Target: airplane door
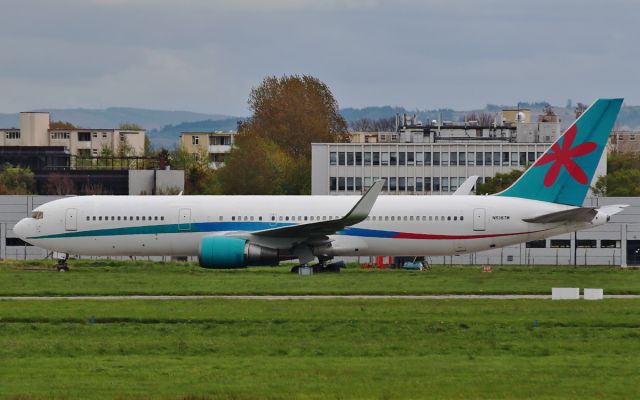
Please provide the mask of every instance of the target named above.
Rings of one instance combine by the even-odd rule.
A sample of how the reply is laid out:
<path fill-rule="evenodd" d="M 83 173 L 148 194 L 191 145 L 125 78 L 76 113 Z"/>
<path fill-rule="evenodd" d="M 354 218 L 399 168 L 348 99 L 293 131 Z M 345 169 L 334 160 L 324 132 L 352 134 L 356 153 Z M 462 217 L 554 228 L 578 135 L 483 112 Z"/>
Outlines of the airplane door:
<path fill-rule="evenodd" d="M 474 231 L 485 231 L 486 225 L 486 210 L 482 208 L 477 208 L 475 209 L 474 210 L 474 219 L 473 223 Z"/>
<path fill-rule="evenodd" d="M 178 227 L 179 231 L 189 231 L 191 228 L 191 209 L 185 208 L 183 208 L 179 210 L 179 222 Z"/>
<path fill-rule="evenodd" d="M 77 209 L 73 208 L 66 210 L 65 219 L 65 229 L 68 231 L 76 231 L 77 229 Z"/>

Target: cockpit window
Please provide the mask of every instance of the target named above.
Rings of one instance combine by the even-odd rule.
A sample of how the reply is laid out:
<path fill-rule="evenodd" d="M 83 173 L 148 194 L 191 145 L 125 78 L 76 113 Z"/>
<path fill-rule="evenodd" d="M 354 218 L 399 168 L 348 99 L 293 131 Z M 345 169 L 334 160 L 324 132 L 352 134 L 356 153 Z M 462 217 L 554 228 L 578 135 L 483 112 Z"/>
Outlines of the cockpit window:
<path fill-rule="evenodd" d="M 43 217 L 43 212 L 41 211 L 33 211 L 32 214 L 32 218 L 37 219 L 42 219 Z"/>

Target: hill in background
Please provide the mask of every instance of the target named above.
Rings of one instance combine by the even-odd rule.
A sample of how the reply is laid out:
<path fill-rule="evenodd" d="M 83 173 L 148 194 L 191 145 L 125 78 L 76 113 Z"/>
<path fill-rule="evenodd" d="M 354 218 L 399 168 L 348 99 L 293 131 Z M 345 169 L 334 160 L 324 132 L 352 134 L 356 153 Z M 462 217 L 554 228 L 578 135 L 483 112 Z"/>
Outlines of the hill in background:
<path fill-rule="evenodd" d="M 238 121 L 245 118 L 218 114 L 207 114 L 184 111 L 176 111 L 154 110 L 124 107 L 112 107 L 105 109 L 52 109 L 39 111 L 49 111 L 53 120 L 68 121 L 77 126 L 91 128 L 114 128 L 124 122 L 135 123 L 147 129 L 154 147 L 174 148 L 178 143 L 180 133 L 184 131 L 223 131 L 236 130 Z M 464 121 L 465 114 L 471 111 L 475 111 L 495 113 L 506 107 L 514 107 L 514 105 L 489 105 L 479 110 L 460 111 L 448 108 L 427 110 L 412 110 L 396 106 L 376 106 L 361 108 L 342 108 L 341 113 L 349 123 L 363 118 L 376 119 L 393 117 L 397 114 L 415 115 L 422 122 L 433 120 L 454 121 Z M 618 127 L 636 130 L 640 129 L 640 106 L 623 106 L 617 121 Z M 553 107 L 554 111 L 560 116 L 562 127 L 566 128 L 575 118 L 573 108 Z M 0 114 L 0 128 L 19 127 L 19 113 Z M 548 103 L 543 102 L 521 103 L 521 108 L 530 108 L 535 118 Z"/>

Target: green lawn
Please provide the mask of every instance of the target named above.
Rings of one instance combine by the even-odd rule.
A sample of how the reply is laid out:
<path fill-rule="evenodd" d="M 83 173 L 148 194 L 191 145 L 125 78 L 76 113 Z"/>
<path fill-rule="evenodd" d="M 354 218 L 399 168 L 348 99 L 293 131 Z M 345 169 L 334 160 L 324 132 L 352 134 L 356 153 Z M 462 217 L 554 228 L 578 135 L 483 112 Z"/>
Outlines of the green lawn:
<path fill-rule="evenodd" d="M 308 277 L 298 276 L 289 272 L 289 267 L 272 268 L 268 267 L 236 270 L 205 270 L 192 263 L 178 263 L 103 261 L 71 261 L 69 273 L 59 273 L 52 269 L 53 261 L 20 261 L 6 260 L 0 262 L 0 296 L 15 295 L 94 295 L 139 294 L 317 294 L 495 294 L 519 293 L 526 294 L 550 294 L 551 287 L 587 287 L 604 288 L 606 294 L 640 294 L 640 270 L 609 267 L 578 267 L 524 266 L 494 267 L 494 273 L 482 273 L 480 267 L 438 266 L 427 272 L 396 270 L 363 270 L 354 266 L 344 269 L 340 274 L 321 274 Z"/>
<path fill-rule="evenodd" d="M 71 398 L 255 399 L 398 398 L 501 398 L 592 398 L 623 399 L 640 398 L 638 375 L 640 364 L 640 300 L 569 301 L 531 300 L 335 300 L 263 301 L 259 300 L 99 301 L 0 301 L 0 398 Z"/>

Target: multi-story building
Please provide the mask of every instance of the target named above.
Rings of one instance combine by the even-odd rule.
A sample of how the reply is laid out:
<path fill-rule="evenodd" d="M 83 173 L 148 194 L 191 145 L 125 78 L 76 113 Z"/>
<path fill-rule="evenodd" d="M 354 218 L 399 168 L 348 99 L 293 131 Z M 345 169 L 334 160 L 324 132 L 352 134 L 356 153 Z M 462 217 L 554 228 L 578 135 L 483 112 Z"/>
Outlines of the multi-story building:
<path fill-rule="evenodd" d="M 234 139 L 236 132 L 232 131 L 223 132 L 219 131 L 214 131 L 210 132 L 182 132 L 180 136 L 180 142 L 183 149 L 194 156 L 195 159 L 206 155 L 208 158 L 209 167 L 213 169 L 217 169 L 223 166 L 227 155 L 231 150 L 234 143 Z"/>
<path fill-rule="evenodd" d="M 359 194 L 374 181 L 381 178 L 387 180 L 383 192 L 387 194 L 452 194 L 468 176 L 477 175 L 480 183 L 499 172 L 507 173 L 515 169 L 523 169 L 532 164 L 561 134 L 559 118 L 546 114 L 540 116 L 537 122 L 530 122 L 529 110 L 508 110 L 490 125 L 480 126 L 476 121 L 432 123 L 424 126 L 416 124 L 403 124 L 397 132 L 377 133 L 377 138 L 358 133 L 353 143 L 320 143 L 312 145 L 312 195 L 341 194 Z M 599 165 L 594 179 L 606 173 L 606 154 Z"/>
<path fill-rule="evenodd" d="M 640 131 L 622 130 L 615 130 L 612 132 L 612 136 L 610 140 L 610 150 L 616 152 L 621 153 L 640 154 Z"/>
<path fill-rule="evenodd" d="M 68 150 L 71 155 L 83 157 L 99 156 L 106 150 L 113 154 L 118 154 L 124 145 L 128 147 L 127 155 L 143 155 L 146 130 L 76 128 L 70 129 L 50 129 L 50 114 L 46 112 L 21 112 L 20 117 L 20 128 L 0 129 L 0 146 L 51 146 L 56 147 L 61 146 Z"/>

